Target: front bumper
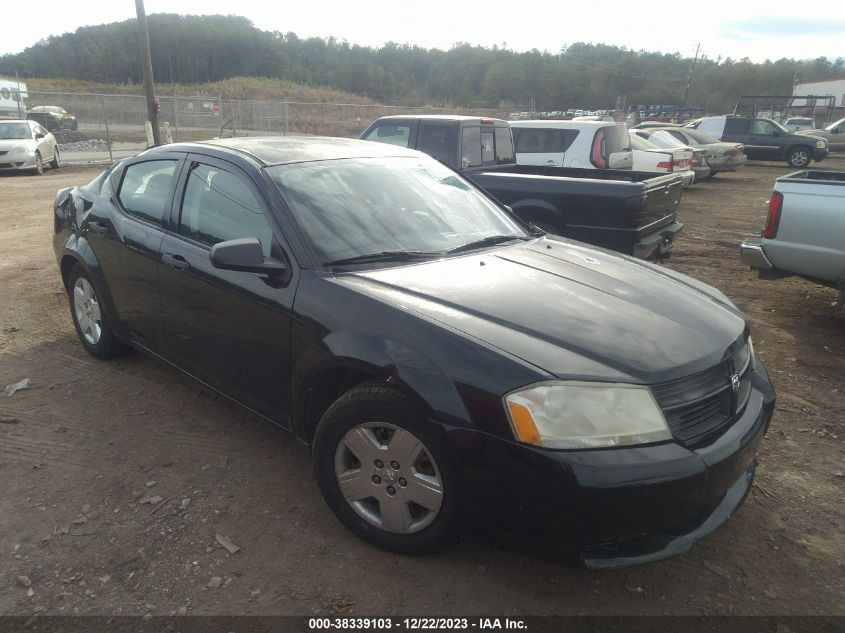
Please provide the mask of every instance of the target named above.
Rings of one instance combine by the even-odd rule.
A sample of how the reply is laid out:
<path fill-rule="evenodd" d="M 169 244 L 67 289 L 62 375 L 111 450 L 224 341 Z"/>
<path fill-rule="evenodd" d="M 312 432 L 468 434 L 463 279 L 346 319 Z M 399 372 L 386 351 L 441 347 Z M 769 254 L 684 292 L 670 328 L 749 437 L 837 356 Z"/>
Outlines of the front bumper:
<path fill-rule="evenodd" d="M 662 228 L 647 236 L 633 245 L 633 256 L 642 259 L 650 259 L 663 257 L 669 255 L 673 247 L 674 240 L 684 227 L 683 223 L 674 222 Z"/>
<path fill-rule="evenodd" d="M 740 247 L 740 253 L 742 262 L 754 269 L 759 270 L 769 270 L 773 269 L 773 265 L 766 256 L 762 246 L 762 238 L 752 238 L 743 242 Z"/>
<path fill-rule="evenodd" d="M 813 153 L 815 162 L 819 162 L 829 156 L 829 147 L 826 146 L 825 148 L 814 148 Z"/>
<path fill-rule="evenodd" d="M 0 171 L 13 171 L 33 169 L 35 168 L 35 159 L 34 155 L 14 156 L 5 155 L 0 157 Z"/>
<path fill-rule="evenodd" d="M 552 451 L 483 436 L 487 478 L 483 483 L 470 478 L 471 497 L 485 499 L 494 509 L 491 516 L 487 505 L 475 509 L 478 515 L 507 526 L 521 544 L 531 543 L 531 549 L 543 555 L 576 555 L 580 563 L 591 568 L 614 568 L 656 561 L 686 551 L 733 515 L 744 500 L 753 479 L 756 452 L 774 411 L 775 395 L 764 368 L 758 361 L 748 402 L 725 431 L 709 444 L 688 448 L 674 442 L 637 447 L 572 451 Z"/>

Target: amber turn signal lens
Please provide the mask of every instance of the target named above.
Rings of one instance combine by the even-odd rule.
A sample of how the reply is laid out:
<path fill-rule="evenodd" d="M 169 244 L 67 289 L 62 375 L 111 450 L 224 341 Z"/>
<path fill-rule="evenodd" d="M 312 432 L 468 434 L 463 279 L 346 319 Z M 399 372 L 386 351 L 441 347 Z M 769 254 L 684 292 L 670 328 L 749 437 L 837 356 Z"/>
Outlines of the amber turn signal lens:
<path fill-rule="evenodd" d="M 519 440 L 527 444 L 542 445 L 542 441 L 529 409 L 518 403 L 509 400 L 507 403 L 514 429 Z"/>

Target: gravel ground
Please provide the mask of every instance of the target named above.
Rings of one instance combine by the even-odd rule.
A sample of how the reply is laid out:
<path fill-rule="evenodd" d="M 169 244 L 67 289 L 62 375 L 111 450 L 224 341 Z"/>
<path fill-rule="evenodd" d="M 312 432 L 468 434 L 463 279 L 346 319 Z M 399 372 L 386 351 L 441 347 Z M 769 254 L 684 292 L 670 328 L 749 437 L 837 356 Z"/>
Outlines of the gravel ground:
<path fill-rule="evenodd" d="M 601 614 L 714 614 L 845 615 L 845 537 L 843 533 L 845 362 L 845 315 L 833 312 L 834 292 L 800 280 L 760 281 L 739 262 L 737 243 L 760 230 L 774 178 L 789 171 L 785 165 L 758 163 L 698 184 L 683 196 L 680 215 L 687 226 L 668 265 L 723 289 L 747 313 L 757 349 L 779 391 L 778 411 L 761 449 L 757 483 L 738 515 L 688 554 L 649 566 L 614 572 L 588 572 L 467 541 L 430 558 L 401 557 L 368 547 L 345 530 L 325 507 L 312 477 L 308 451 L 292 439 L 157 362 L 136 354 L 108 364 L 91 359 L 77 342 L 51 248 L 53 198 L 57 188 L 84 182 L 96 175 L 93 169 L 50 170 L 43 177 L 0 176 L 0 388 L 28 378 L 28 387 L 10 396 L 0 393 L 0 609 L 3 614 Z M 845 157 L 822 162 L 820 168 L 845 170 Z"/>

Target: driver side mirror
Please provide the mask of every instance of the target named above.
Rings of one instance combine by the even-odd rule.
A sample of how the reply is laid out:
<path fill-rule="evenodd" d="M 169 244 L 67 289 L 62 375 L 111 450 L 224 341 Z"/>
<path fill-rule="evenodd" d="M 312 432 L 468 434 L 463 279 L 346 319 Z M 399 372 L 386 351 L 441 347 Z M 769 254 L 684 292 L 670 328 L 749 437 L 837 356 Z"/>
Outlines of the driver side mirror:
<path fill-rule="evenodd" d="M 209 256 L 211 262 L 214 267 L 220 269 L 255 273 L 278 277 L 287 273 L 289 267 L 283 262 L 273 258 L 266 258 L 263 253 L 260 241 L 256 237 L 236 239 L 218 243 L 212 247 Z"/>
<path fill-rule="evenodd" d="M 39 140 L 45 138 L 45 135 L 41 133 L 36 133 L 34 137 L 35 140 Z"/>

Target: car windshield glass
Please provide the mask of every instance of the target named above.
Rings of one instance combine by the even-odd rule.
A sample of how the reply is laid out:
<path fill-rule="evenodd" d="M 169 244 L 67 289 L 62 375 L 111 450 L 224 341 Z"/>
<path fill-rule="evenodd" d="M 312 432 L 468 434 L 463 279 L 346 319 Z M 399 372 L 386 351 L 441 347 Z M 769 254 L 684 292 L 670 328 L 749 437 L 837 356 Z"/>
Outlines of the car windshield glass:
<path fill-rule="evenodd" d="M 493 236 L 524 238 L 529 236 L 517 222 L 452 171 L 429 157 L 393 157 L 319 161 L 269 167 L 268 172 L 276 183 L 323 264 L 384 253 L 441 253 Z"/>
<path fill-rule="evenodd" d="M 8 140 L 9 139 L 31 139 L 32 137 L 30 128 L 27 123 L 0 123 L 0 139 Z"/>

